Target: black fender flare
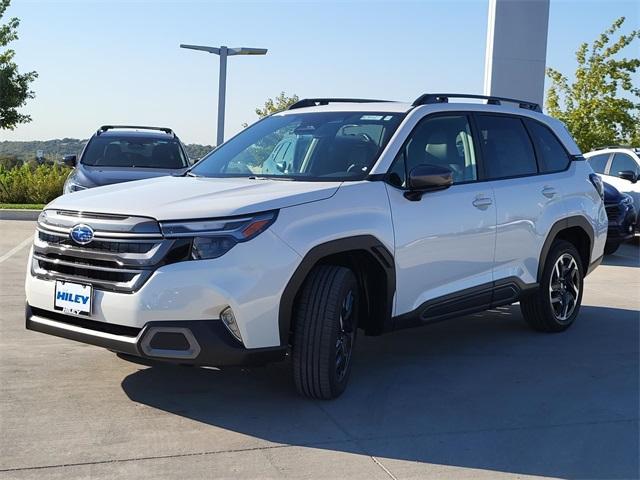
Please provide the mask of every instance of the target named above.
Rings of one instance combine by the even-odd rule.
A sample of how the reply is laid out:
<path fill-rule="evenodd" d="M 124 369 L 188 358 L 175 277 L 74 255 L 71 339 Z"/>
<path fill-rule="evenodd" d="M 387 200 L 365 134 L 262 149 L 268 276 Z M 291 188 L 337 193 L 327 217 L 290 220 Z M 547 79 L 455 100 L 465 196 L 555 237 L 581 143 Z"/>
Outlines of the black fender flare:
<path fill-rule="evenodd" d="M 594 229 L 590 222 L 583 216 L 572 216 L 560 220 L 553 224 L 547 235 L 540 254 L 537 275 L 537 281 L 540 282 L 543 270 L 549 251 L 554 240 L 560 232 L 569 228 L 577 227 L 582 228 L 589 238 L 588 260 L 587 265 L 583 265 L 586 274 L 589 268 L 591 260 L 591 255 L 594 243 Z"/>
<path fill-rule="evenodd" d="M 390 327 L 392 308 L 396 285 L 395 264 L 393 255 L 377 237 L 370 235 L 359 235 L 334 240 L 317 245 L 307 252 L 287 284 L 280 299 L 279 312 L 279 331 L 281 345 L 286 346 L 289 342 L 295 298 L 307 276 L 314 266 L 324 258 L 333 255 L 353 251 L 368 251 L 384 270 L 386 274 L 386 287 L 385 285 L 387 311 L 378 313 L 384 316 L 385 327 Z"/>

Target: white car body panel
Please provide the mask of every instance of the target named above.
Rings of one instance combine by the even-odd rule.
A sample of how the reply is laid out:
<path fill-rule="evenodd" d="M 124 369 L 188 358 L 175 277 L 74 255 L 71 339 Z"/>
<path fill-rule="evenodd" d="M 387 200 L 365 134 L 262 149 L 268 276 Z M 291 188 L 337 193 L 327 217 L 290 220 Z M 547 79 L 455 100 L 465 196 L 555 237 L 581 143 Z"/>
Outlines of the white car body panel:
<path fill-rule="evenodd" d="M 361 235 L 370 235 L 378 239 L 390 252 L 394 252 L 394 242 L 392 222 L 384 183 L 364 181 L 343 184 L 335 195 L 325 201 L 283 209 L 271 229 L 278 236 L 302 257 L 316 246 L 334 240 Z"/>
<path fill-rule="evenodd" d="M 167 176 L 94 188 L 64 195 L 56 199 L 45 208 L 64 210 L 79 210 L 86 212 L 133 215 L 154 218 L 158 220 L 213 218 L 241 215 L 283 208 L 289 206 L 322 200 L 330 197 L 336 192 L 341 182 L 300 182 L 238 178 L 213 178 L 173 177 Z"/>
<path fill-rule="evenodd" d="M 593 171 L 588 162 L 581 161 L 572 163 L 568 172 L 574 175 L 568 176 L 563 186 L 563 193 L 565 206 L 568 217 L 577 216 L 582 217 L 591 224 L 594 234 L 591 256 L 592 261 L 601 258 L 604 253 L 604 248 L 606 241 L 608 226 L 608 220 L 604 204 L 598 194 L 589 181 L 589 176 Z"/>
<path fill-rule="evenodd" d="M 511 277 L 516 277 L 527 284 L 536 283 L 540 254 L 551 227 L 559 220 L 567 217 L 562 194 L 563 189 L 560 177 L 567 176 L 560 173 L 491 181 L 496 200 L 497 229 L 495 267 L 495 280 Z M 547 198 L 541 191 L 550 187 L 555 188 L 556 194 L 551 198 Z"/>
<path fill-rule="evenodd" d="M 300 257 L 274 234 L 268 230 L 249 242 L 236 245 L 229 252 L 217 259 L 175 263 L 158 268 L 148 281 L 137 292 L 125 294 L 94 289 L 92 320 L 140 328 L 151 321 L 196 320 L 208 320 L 220 318 L 220 312 L 230 305 L 234 310 L 245 346 L 249 348 L 267 347 L 279 345 L 278 312 L 280 297 L 285 286 L 300 261 Z M 26 288 L 27 303 L 33 307 L 53 311 L 54 282 L 37 278 L 27 273 Z"/>
<path fill-rule="evenodd" d="M 428 300 L 476 286 L 490 283 L 493 279 L 493 266 L 495 250 L 495 230 L 496 214 L 492 188 L 487 181 L 452 186 L 448 189 L 424 194 L 420 201 L 408 201 L 401 190 L 387 185 L 394 225 L 396 247 L 394 252 L 396 267 L 396 304 L 395 315 L 411 312 Z M 483 210 L 476 208 L 472 203 L 479 197 L 489 198 L 494 203 Z"/>

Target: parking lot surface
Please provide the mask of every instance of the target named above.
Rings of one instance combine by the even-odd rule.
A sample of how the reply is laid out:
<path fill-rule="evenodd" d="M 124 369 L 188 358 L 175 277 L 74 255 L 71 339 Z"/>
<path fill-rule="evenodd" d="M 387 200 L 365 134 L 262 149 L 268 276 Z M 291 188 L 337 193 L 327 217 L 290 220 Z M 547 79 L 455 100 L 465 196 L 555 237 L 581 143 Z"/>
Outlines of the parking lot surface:
<path fill-rule="evenodd" d="M 520 478 L 535 476 L 570 478 L 637 478 L 639 474 L 639 390 L 640 258 L 638 245 L 624 245 L 587 279 L 580 317 L 568 332 L 552 335 L 533 332 L 524 324 L 517 305 L 380 337 L 359 337 L 350 386 L 342 397 L 330 403 L 299 398 L 293 387 L 287 362 L 262 368 L 217 370 L 180 367 L 147 367 L 126 362 L 107 350 L 24 330 L 23 279 L 34 222 L 0 221 L 0 479 L 157 478 L 350 478 L 354 479 L 455 478 Z"/>

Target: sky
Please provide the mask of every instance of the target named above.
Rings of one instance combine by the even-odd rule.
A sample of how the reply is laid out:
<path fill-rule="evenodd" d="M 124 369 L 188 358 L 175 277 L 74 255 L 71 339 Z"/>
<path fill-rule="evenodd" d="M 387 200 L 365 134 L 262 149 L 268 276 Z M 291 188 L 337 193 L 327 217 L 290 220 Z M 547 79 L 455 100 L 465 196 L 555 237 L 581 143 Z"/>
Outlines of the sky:
<path fill-rule="evenodd" d="M 0 140 L 41 140 L 66 137 L 87 138 L 102 124 L 134 124 L 172 127 L 185 143 L 215 144 L 219 57 L 208 53 L 179 49 L 181 43 L 220 46 L 269 48 L 267 56 L 238 56 L 229 58 L 227 92 L 226 138 L 240 130 L 243 123 L 256 121 L 255 108 L 282 91 L 302 97 L 362 97 L 412 101 L 422 93 L 436 91 L 482 93 L 483 86 L 488 0 L 352 1 L 242 2 L 157 0 L 139 1 L 99 1 L 95 0 L 57 1 L 12 0 L 4 19 L 14 16 L 20 18 L 19 39 L 11 44 L 21 71 L 37 70 L 39 77 L 32 85 L 36 95 L 21 112 L 32 115 L 33 122 L 0 132 Z M 575 51 L 580 43 L 592 41 L 619 16 L 626 16 L 625 31 L 640 27 L 640 1 L 551 0 L 547 54 L 547 65 L 569 74 L 575 70 Z"/>

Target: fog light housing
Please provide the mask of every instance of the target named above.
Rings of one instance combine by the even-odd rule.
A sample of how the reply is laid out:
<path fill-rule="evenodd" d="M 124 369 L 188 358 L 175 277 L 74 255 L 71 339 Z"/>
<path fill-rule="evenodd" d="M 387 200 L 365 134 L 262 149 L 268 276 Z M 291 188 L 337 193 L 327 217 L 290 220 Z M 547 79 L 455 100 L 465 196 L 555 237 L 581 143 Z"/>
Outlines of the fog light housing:
<path fill-rule="evenodd" d="M 221 312 L 220 317 L 223 323 L 228 330 L 232 335 L 235 338 L 240 342 L 243 343 L 240 331 L 237 324 L 233 311 L 229 306 Z"/>

